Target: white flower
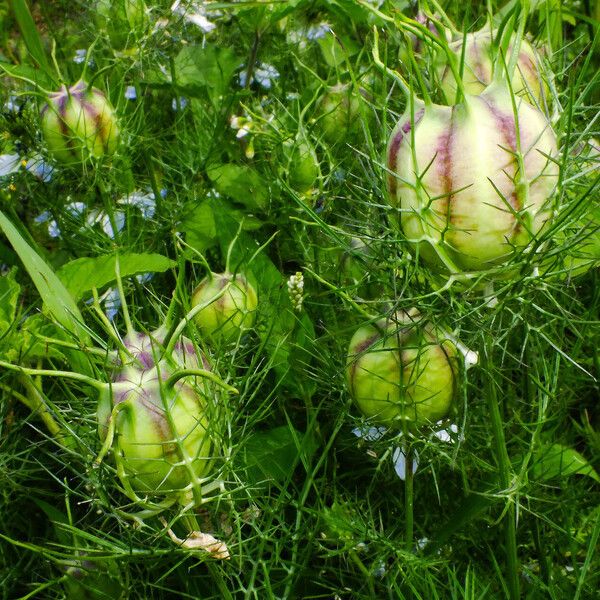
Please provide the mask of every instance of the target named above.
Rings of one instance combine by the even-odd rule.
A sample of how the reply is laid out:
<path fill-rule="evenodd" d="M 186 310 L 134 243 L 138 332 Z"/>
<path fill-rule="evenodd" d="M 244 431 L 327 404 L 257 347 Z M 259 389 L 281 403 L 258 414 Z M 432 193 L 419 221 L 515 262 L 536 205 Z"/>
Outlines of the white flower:
<path fill-rule="evenodd" d="M 254 75 L 254 79 L 257 83 L 266 89 L 270 89 L 272 84 L 272 80 L 279 78 L 280 74 L 272 65 L 261 63 L 255 71 Z"/>
<path fill-rule="evenodd" d="M 84 202 L 71 202 L 65 206 L 65 210 L 72 216 L 75 217 L 83 215 L 87 207 Z"/>
<path fill-rule="evenodd" d="M 204 33 L 208 33 L 212 31 L 216 28 L 216 24 L 210 21 L 206 17 L 206 10 L 199 2 L 188 2 L 183 6 L 184 3 L 179 0 L 176 0 L 171 7 L 171 11 L 176 15 L 181 17 L 200 28 Z"/>
<path fill-rule="evenodd" d="M 329 24 L 325 22 L 322 22 L 318 24 L 313 24 L 308 27 L 306 31 L 306 38 L 312 41 L 320 39 L 324 37 L 327 33 L 331 32 L 331 28 Z"/>
<path fill-rule="evenodd" d="M 54 239 L 60 237 L 61 231 L 55 219 L 53 219 L 51 214 L 49 211 L 45 211 L 33 219 L 36 224 L 42 224 L 47 223 L 47 228 L 49 236 Z"/>
<path fill-rule="evenodd" d="M 10 95 L 8 99 L 4 105 L 4 110 L 10 112 L 18 112 L 20 108 L 20 104 L 18 100 L 18 97 L 14 95 Z"/>
<path fill-rule="evenodd" d="M 143 273 L 136 275 L 136 279 L 138 283 L 142 285 L 146 283 L 152 279 L 155 273 L 149 272 L 146 273 Z"/>
<path fill-rule="evenodd" d="M 103 301 L 106 314 L 107 318 L 112 321 L 119 311 L 121 307 L 121 299 L 117 288 L 110 288 L 101 296 L 101 301 Z"/>
<path fill-rule="evenodd" d="M 230 119 L 230 124 L 231 128 L 237 130 L 236 137 L 238 139 L 240 139 L 251 133 L 252 127 L 252 120 L 250 117 L 246 117 L 233 115 Z"/>
<path fill-rule="evenodd" d="M 52 219 L 48 224 L 48 233 L 51 238 L 56 238 L 60 237 L 61 233 L 61 231 L 57 224 L 56 220 Z"/>
<path fill-rule="evenodd" d="M 394 468 L 399 478 L 404 481 L 406 478 L 406 457 L 402 448 L 398 447 L 393 451 L 392 460 L 394 464 Z M 412 472 L 413 474 L 417 471 L 419 460 L 417 452 L 413 450 Z"/>
<path fill-rule="evenodd" d="M 17 154 L 4 154 L 0 156 L 0 176 L 5 176 L 13 173 L 19 170 L 21 162 L 21 157 Z"/>
<path fill-rule="evenodd" d="M 275 80 L 281 76 L 275 67 L 269 64 L 263 63 L 258 63 L 253 73 L 252 78 L 250 83 L 256 82 L 262 87 L 266 89 L 271 89 L 273 80 Z M 245 87 L 247 82 L 247 75 L 246 71 L 241 71 L 238 77 L 238 80 L 241 87 Z"/>
<path fill-rule="evenodd" d="M 376 427 L 372 426 L 367 426 L 363 425 L 362 427 L 357 427 L 352 430 L 352 433 L 358 437 L 370 442 L 379 440 L 386 432 L 387 428 L 383 426 Z"/>
<path fill-rule="evenodd" d="M 25 168 L 36 177 L 45 183 L 51 182 L 54 172 L 54 168 L 49 163 L 45 162 L 42 156 L 36 154 L 27 161 Z"/>
<path fill-rule="evenodd" d="M 94 209 L 88 215 L 86 220 L 89 226 L 99 223 L 105 234 L 114 240 L 115 234 L 109 215 L 105 212 Z M 123 229 L 125 222 L 125 215 L 123 211 L 114 211 L 113 216 L 118 233 Z"/>
<path fill-rule="evenodd" d="M 127 205 L 135 207 L 140 210 L 144 219 L 151 219 L 155 213 L 156 205 L 154 193 L 150 192 L 145 194 L 138 191 L 136 191 L 118 200 L 117 203 L 121 205 Z"/>
<path fill-rule="evenodd" d="M 81 64 L 85 62 L 87 55 L 87 50 L 85 49 L 78 49 L 76 50 L 75 51 L 75 55 L 73 59 L 73 61 L 77 64 Z"/>
<path fill-rule="evenodd" d="M 137 98 L 137 92 L 135 86 L 130 85 L 128 86 L 127 86 L 124 93 L 124 97 L 128 100 L 136 100 Z"/>
<path fill-rule="evenodd" d="M 187 99 L 183 97 L 179 97 L 179 99 L 173 98 L 172 103 L 172 109 L 173 111 L 182 110 L 186 107 L 188 103 Z"/>

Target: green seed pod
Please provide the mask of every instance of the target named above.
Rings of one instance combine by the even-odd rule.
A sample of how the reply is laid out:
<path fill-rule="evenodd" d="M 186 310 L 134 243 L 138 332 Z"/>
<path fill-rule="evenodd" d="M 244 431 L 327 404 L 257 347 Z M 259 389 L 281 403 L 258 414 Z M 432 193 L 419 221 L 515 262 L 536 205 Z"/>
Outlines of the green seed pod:
<path fill-rule="evenodd" d="M 526 101 L 517 98 L 515 107 L 506 84 L 495 82 L 479 96 L 467 96 L 464 102 L 454 106 L 428 105 L 414 98 L 392 133 L 387 151 L 389 203 L 395 208 L 407 239 L 418 248 L 421 256 L 432 267 L 453 270 L 484 270 L 507 261 L 517 250 L 525 248 L 551 216 L 551 198 L 558 182 L 559 166 L 553 158 L 557 155 L 556 135 L 544 114 Z"/>
<path fill-rule="evenodd" d="M 313 187 L 320 176 L 320 169 L 318 159 L 315 151 L 310 141 L 301 135 L 299 135 L 289 153 L 288 168 L 288 180 L 289 186 L 298 192 L 303 193 L 307 192 Z"/>
<path fill-rule="evenodd" d="M 207 304 L 195 315 L 195 321 L 202 334 L 214 340 L 221 340 L 227 342 L 235 341 L 243 331 L 252 328 L 258 303 L 256 291 L 243 275 L 227 273 L 218 274 L 212 273 L 197 286 L 192 295 L 192 307 Z"/>
<path fill-rule="evenodd" d="M 462 71 L 462 80 L 466 93 L 474 95 L 481 94 L 493 80 L 495 68 L 504 68 L 498 49 L 494 47 L 494 40 L 497 36 L 497 31 L 485 28 L 476 32 L 469 33 L 457 40 L 450 43 L 449 47 L 460 63 L 464 51 L 464 63 Z M 511 86 L 514 93 L 524 98 L 533 105 L 545 110 L 549 103 L 550 98 L 546 75 L 538 52 L 527 40 L 523 39 L 520 46 L 516 67 L 511 79 Z M 448 102 L 453 103 L 456 96 L 457 88 L 455 79 L 444 56 L 440 59 L 437 71 L 441 87 L 445 94 Z M 514 46 L 516 34 L 513 34 L 507 51 L 506 60 L 508 62 Z"/>
<path fill-rule="evenodd" d="M 206 357 L 197 354 L 190 340 L 182 338 L 176 343 L 172 355 L 164 356 L 163 342 L 166 331 L 160 329 L 149 335 L 136 333 L 126 337 L 124 343 L 130 355 L 129 362 L 118 367 L 112 378 L 112 382 L 100 395 L 97 415 L 99 435 L 104 443 L 110 434 L 117 465 L 117 472 L 128 495 L 158 495 L 168 497 L 185 498 L 193 487 L 209 475 L 213 462 L 216 412 L 215 394 L 207 379 L 199 377 L 171 378 L 183 369 L 211 371 Z"/>
<path fill-rule="evenodd" d="M 457 353 L 454 344 L 446 340 L 441 341 L 435 330 L 419 316 L 417 311 L 396 314 L 394 318 L 363 326 L 357 330 L 351 340 L 348 351 L 346 373 L 351 396 L 363 414 L 377 423 L 392 427 L 402 427 L 405 422 L 414 426 L 432 424 L 448 415 L 452 407 L 455 392 L 456 358 Z"/>
<path fill-rule="evenodd" d="M 89 158 L 99 158 L 112 155 L 116 151 L 119 135 L 119 131 L 113 107 L 102 92 L 81 80 L 68 89 L 64 86 L 57 92 L 50 95 L 48 102 L 41 110 L 41 127 L 48 149 L 57 160 L 64 163 L 80 163 Z"/>
<path fill-rule="evenodd" d="M 360 99 L 359 94 L 355 93 L 351 85 L 337 84 L 327 90 L 319 104 L 319 111 L 321 115 L 318 122 L 326 141 L 332 145 L 342 141 L 353 135 L 360 127 Z"/>

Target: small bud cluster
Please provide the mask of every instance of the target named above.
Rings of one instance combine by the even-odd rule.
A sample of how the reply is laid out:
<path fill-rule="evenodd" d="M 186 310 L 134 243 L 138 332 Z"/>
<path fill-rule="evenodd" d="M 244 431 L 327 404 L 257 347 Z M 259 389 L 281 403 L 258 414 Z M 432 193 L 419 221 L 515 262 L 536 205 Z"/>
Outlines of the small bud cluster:
<path fill-rule="evenodd" d="M 300 312 L 302 309 L 303 300 L 304 282 L 303 274 L 297 271 L 294 275 L 290 276 L 287 283 L 289 296 L 295 311 Z"/>

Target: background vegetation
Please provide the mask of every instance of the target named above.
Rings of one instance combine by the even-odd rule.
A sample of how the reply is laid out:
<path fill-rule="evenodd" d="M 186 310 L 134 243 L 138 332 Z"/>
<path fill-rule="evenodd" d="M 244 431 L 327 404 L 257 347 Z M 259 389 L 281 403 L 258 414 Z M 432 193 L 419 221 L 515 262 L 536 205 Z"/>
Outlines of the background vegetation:
<path fill-rule="evenodd" d="M 407 40 L 392 19 L 417 14 L 416 3 L 400 0 L 291 0 L 287 2 L 145 2 L 142 19 L 132 24 L 111 2 L 55 2 L 0 2 L 2 42 L 0 103 L 1 207 L 26 242 L 51 266 L 76 301 L 96 348 L 113 349 L 102 312 L 122 334 L 125 325 L 115 282 L 113 257 L 120 255 L 124 292 L 135 327 L 143 331 L 158 328 L 172 302 L 179 317 L 189 309 L 191 293 L 208 269 L 241 268 L 260 294 L 256 327 L 233 346 L 211 350 L 216 370 L 241 392 L 225 406 L 224 457 L 217 469 L 227 491 L 195 513 L 201 528 L 226 542 L 232 555 L 228 562 L 175 546 L 157 517 L 138 524 L 125 516 L 136 510 L 121 492 L 110 460 L 93 468 L 100 446 L 95 425 L 96 395 L 84 383 L 0 371 L 0 590 L 3 598 L 441 598 L 593 598 L 600 585 L 600 537 L 599 280 L 600 243 L 599 172 L 600 40 L 597 3 L 573 0 L 532 2 L 528 28 L 551 70 L 552 120 L 560 142 L 561 180 L 551 229 L 536 254 L 516 259 L 490 289 L 484 274 L 466 283 L 452 282 L 423 265 L 395 225 L 386 197 L 384 155 L 390 132 L 407 104 L 393 80 L 373 66 L 373 27 L 379 31 L 380 53 L 388 67 L 403 71 Z M 412 440 L 419 464 L 409 484 L 400 477 L 403 434 L 370 430 L 349 397 L 344 371 L 349 338 L 368 318 L 416 306 L 479 356 L 477 365 L 461 371 L 455 411 L 449 419 Z M 122 136 L 115 158 L 70 168 L 54 163 L 40 133 L 39 111 L 48 92 L 83 75 L 113 101 Z M 8 363 L 59 370 L 77 370 L 67 346 L 48 343 L 47 338 L 73 342 L 51 314 L 11 243 L 0 239 L 0 358 Z M 503 2 L 441 2 L 460 31 L 475 31 L 503 7 Z M 358 108 L 356 117 L 329 130 L 322 103 L 331 85 L 349 85 Z M 288 292 L 289 277 L 303 273 L 302 303 Z M 414 533 L 407 535 L 406 494 L 414 501 Z M 71 436 L 66 448 L 48 427 L 49 418 Z M 175 532 L 185 538 L 183 522 L 175 512 L 167 516 Z M 201 338 L 191 323 L 185 335 Z"/>

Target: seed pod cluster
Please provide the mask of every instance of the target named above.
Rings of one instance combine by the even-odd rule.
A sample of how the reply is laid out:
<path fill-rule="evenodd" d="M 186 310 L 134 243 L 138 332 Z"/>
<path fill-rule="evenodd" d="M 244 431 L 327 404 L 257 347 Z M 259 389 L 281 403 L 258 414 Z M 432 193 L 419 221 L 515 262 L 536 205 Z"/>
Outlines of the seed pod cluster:
<path fill-rule="evenodd" d="M 486 27 L 478 31 L 469 33 L 450 43 L 449 48 L 458 61 L 462 61 L 462 82 L 466 93 L 473 95 L 481 94 L 493 82 L 496 69 L 504 69 L 505 65 L 499 48 L 497 47 L 499 32 Z M 545 110 L 549 102 L 549 90 L 545 73 L 539 53 L 528 40 L 523 39 L 520 44 L 515 70 L 510 77 L 510 86 L 515 94 L 524 98 L 538 108 Z M 437 75 L 442 89 L 448 102 L 453 103 L 457 90 L 456 81 L 447 61 L 442 59 L 438 61 Z M 516 34 L 513 33 L 504 58 L 507 62 L 514 49 Z"/>

